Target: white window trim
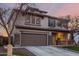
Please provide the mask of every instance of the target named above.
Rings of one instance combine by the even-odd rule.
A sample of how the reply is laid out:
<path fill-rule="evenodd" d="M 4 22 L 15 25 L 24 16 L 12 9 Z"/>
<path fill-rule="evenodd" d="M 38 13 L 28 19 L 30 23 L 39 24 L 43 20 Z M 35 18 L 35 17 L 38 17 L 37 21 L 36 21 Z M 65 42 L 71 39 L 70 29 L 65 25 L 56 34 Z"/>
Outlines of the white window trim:
<path fill-rule="evenodd" d="M 31 25 L 35 25 L 36 26 L 37 25 L 41 25 L 41 18 L 40 20 L 40 24 L 38 24 L 36 23 L 37 19 L 38 16 L 34 16 L 35 18 L 35 23 L 33 24 L 32 21 L 33 20 L 32 17 L 34 15 L 30 15 L 30 19 L 28 20 L 31 22 L 27 23 L 26 22 L 26 18 L 25 20 L 25 24 Z M 26 15 L 26 17 L 27 17 L 27 16 Z"/>

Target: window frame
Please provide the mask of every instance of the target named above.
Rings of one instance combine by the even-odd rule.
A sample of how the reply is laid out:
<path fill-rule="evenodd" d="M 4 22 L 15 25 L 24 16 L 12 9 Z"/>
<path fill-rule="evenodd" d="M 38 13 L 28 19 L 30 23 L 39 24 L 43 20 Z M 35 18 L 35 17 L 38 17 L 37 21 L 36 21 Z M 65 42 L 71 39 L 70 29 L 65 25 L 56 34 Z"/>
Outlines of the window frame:
<path fill-rule="evenodd" d="M 32 16 L 28 15 L 28 14 L 25 16 L 25 24 L 30 24 L 31 20 L 30 21 L 31 18 L 30 17 Z M 27 19 L 29 22 L 26 21 Z M 29 18 L 27 17 L 29 16 Z"/>
<path fill-rule="evenodd" d="M 41 17 L 40 16 L 30 15 L 27 14 L 25 17 L 25 25 L 40 25 L 41 23 Z M 28 20 L 30 21 L 28 23 L 27 19 Z M 38 20 L 39 17 L 39 22 Z M 30 18 L 28 18 L 28 17 L 29 17 Z"/>
<path fill-rule="evenodd" d="M 41 23 L 41 17 L 36 17 L 36 24 L 40 25 Z"/>
<path fill-rule="evenodd" d="M 31 24 L 37 24 L 36 23 L 36 17 L 32 15 L 31 16 Z M 34 22 L 35 23 L 33 23 L 33 22 Z"/>
<path fill-rule="evenodd" d="M 56 26 L 56 22 L 55 19 L 49 18 L 48 19 L 48 26 L 51 27 L 55 27 Z"/>

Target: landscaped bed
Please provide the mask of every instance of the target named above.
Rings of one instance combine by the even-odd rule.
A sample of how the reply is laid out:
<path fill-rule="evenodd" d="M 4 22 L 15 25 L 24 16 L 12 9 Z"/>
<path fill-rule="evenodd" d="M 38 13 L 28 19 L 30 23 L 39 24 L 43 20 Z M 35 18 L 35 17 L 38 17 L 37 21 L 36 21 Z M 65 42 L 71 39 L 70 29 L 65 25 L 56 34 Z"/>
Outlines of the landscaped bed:
<path fill-rule="evenodd" d="M 34 54 L 33 54 L 29 51 L 24 48 L 13 48 L 13 56 L 34 56 Z M 0 53 L 0 56 L 7 56 L 7 50 L 4 49 L 4 51 Z"/>
<path fill-rule="evenodd" d="M 35 55 L 26 49 L 24 48 L 15 48 L 14 47 L 13 52 L 14 55 L 23 56 L 35 56 Z"/>
<path fill-rule="evenodd" d="M 65 46 L 62 48 L 64 48 L 74 51 L 79 53 L 79 46 Z"/>

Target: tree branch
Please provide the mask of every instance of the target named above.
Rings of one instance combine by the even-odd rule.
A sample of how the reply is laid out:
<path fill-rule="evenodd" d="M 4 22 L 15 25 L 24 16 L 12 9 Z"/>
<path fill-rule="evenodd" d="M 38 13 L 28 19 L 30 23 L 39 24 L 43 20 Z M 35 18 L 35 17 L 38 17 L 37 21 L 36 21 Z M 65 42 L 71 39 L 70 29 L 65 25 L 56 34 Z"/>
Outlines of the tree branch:
<path fill-rule="evenodd" d="M 10 36 L 12 34 L 15 24 L 17 18 L 19 13 L 22 9 L 23 5 L 23 2 L 20 7 L 20 8 L 19 12 L 18 10 L 16 16 L 13 22 L 12 28 L 10 32 Z"/>
<path fill-rule="evenodd" d="M 14 14 L 14 13 L 13 9 L 12 12 L 8 20 L 7 24 L 9 24 Z"/>
<path fill-rule="evenodd" d="M 4 25 L 1 24 L 5 29 L 9 37 L 9 35 L 8 28 L 7 28 L 5 23 L 2 17 L 1 12 L 0 15 L 0 19 L 3 24 Z"/>
<path fill-rule="evenodd" d="M 3 28 L 4 26 L 1 22 L 0 24 Z"/>

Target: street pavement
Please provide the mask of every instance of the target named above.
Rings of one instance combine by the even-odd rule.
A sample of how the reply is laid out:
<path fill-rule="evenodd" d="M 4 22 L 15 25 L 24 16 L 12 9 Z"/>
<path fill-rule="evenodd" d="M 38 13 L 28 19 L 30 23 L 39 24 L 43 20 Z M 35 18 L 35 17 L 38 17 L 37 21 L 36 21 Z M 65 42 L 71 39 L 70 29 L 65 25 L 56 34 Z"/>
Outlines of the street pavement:
<path fill-rule="evenodd" d="M 39 56 L 79 56 L 79 53 L 73 52 L 68 50 L 62 49 L 64 48 L 59 48 L 51 46 L 29 46 L 24 48 L 26 49 L 33 53 L 34 55 Z"/>

